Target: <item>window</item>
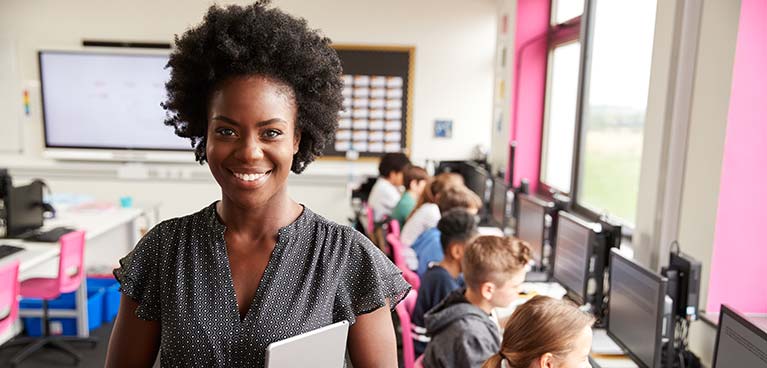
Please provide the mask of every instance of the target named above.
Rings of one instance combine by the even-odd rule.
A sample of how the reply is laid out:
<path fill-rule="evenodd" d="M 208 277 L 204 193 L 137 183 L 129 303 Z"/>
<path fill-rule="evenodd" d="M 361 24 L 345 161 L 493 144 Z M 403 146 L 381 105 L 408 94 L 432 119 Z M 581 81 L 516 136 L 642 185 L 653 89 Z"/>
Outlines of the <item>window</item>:
<path fill-rule="evenodd" d="M 642 149 L 642 138 L 649 82 L 656 9 L 656 1 L 631 1 L 627 2 L 599 1 L 596 4 L 592 37 L 590 74 L 586 77 L 588 89 L 584 94 L 580 149 L 580 160 L 577 174 L 576 203 L 597 213 L 607 213 L 622 220 L 631 226 L 635 220 Z"/>
<path fill-rule="evenodd" d="M 553 25 L 549 27 L 548 41 L 549 49 L 546 92 L 541 152 L 540 182 L 553 191 L 570 193 L 573 173 L 572 169 L 575 141 L 579 77 L 581 54 L 581 44 L 579 39 L 581 14 L 583 10 L 583 0 L 553 0 L 552 4 L 551 21 Z"/>
<path fill-rule="evenodd" d="M 545 109 L 541 167 L 541 181 L 547 185 L 561 192 L 570 193 L 574 145 L 580 54 L 580 42 L 575 41 L 556 47 L 551 53 L 549 59 L 548 94 Z"/>

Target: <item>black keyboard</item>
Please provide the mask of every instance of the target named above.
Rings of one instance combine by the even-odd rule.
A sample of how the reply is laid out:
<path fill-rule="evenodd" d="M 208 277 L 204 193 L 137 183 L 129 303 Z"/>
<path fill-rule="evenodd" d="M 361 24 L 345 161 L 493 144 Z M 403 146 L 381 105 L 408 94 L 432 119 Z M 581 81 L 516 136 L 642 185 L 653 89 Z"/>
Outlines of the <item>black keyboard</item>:
<path fill-rule="evenodd" d="M 0 245 L 0 258 L 4 258 L 5 257 L 13 254 L 20 251 L 24 250 L 25 249 L 20 247 L 9 245 Z"/>
<path fill-rule="evenodd" d="M 65 227 L 57 227 L 47 230 L 35 230 L 21 235 L 19 238 L 27 241 L 38 242 L 57 242 L 61 236 L 70 232 L 75 231 L 75 228 Z"/>

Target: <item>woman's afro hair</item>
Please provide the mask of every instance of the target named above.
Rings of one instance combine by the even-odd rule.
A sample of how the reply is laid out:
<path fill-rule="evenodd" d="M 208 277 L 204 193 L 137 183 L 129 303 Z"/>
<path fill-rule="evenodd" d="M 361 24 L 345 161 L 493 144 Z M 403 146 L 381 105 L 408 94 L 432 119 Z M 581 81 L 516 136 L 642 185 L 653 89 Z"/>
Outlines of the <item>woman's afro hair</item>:
<path fill-rule="evenodd" d="M 324 37 L 316 30 L 309 29 L 306 21 L 269 7 L 269 0 L 263 0 L 249 6 L 210 7 L 202 24 L 175 38 L 176 49 L 172 52 L 167 66 L 171 68 L 170 80 L 166 84 L 168 99 L 161 105 L 167 112 L 166 125 L 174 127 L 178 136 L 191 139 L 198 163 L 206 162 L 207 111 L 211 95 L 228 78 L 259 75 L 274 79 L 291 87 L 297 108 L 296 129 L 301 135 L 299 150 L 293 157 L 292 172 L 299 173 L 318 156 L 332 138 L 338 123 L 338 114 L 342 107 L 342 70 L 340 61 L 328 38 Z"/>

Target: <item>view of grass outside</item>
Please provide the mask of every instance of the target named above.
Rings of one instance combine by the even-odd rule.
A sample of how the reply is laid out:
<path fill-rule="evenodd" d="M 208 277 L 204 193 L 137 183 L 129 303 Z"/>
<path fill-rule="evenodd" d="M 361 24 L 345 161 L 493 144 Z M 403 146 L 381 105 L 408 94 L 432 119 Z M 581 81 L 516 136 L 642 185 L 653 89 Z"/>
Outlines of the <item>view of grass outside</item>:
<path fill-rule="evenodd" d="M 642 125 L 644 118 L 641 111 L 600 107 L 592 107 L 586 132 L 582 157 L 583 162 L 579 202 L 599 213 L 606 213 L 612 217 L 617 217 L 629 224 L 635 223 L 642 148 Z"/>

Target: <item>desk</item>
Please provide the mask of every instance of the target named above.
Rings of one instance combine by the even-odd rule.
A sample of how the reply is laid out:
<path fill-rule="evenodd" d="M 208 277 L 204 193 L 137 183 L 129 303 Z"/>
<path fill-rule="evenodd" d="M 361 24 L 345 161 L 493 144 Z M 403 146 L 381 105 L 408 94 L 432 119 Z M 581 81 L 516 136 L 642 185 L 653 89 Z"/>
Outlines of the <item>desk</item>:
<path fill-rule="evenodd" d="M 120 258 L 130 251 L 139 238 L 139 227 L 137 221 L 144 213 L 144 209 L 132 208 L 113 208 L 99 211 L 63 211 L 58 213 L 57 218 L 45 222 L 43 229 L 60 226 L 69 226 L 86 231 L 85 264 L 86 274 L 88 270 L 115 266 Z M 58 257 L 60 250 L 59 243 L 47 243 L 29 242 L 16 239 L 0 239 L 1 243 L 24 247 L 25 250 L 0 259 L 0 266 L 13 260 L 20 260 L 19 281 L 35 277 L 55 277 L 58 271 Z M 76 310 L 49 310 L 49 317 L 76 317 L 78 336 L 85 337 L 89 336 L 87 316 L 87 293 L 85 279 L 76 291 Z M 0 336 L 0 344 L 20 332 L 21 325 L 17 322 L 9 333 Z M 25 310 L 20 312 L 20 316 L 29 317 L 38 317 L 42 315 L 41 311 Z"/>

